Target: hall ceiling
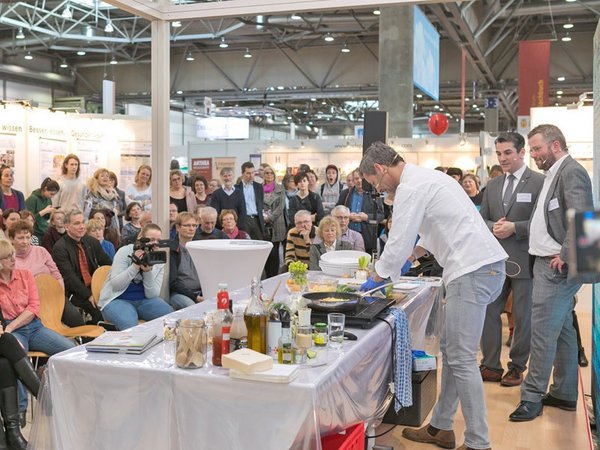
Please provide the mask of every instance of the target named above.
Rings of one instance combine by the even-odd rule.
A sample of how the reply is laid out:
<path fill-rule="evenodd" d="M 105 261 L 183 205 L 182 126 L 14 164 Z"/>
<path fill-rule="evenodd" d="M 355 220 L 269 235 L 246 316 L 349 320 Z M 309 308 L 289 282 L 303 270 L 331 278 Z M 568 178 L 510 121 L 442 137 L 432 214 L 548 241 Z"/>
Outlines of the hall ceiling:
<path fill-rule="evenodd" d="M 467 126 L 481 128 L 484 98 L 491 95 L 499 97 L 501 129 L 516 126 L 517 81 L 508 68 L 515 65 L 519 40 L 550 39 L 563 51 L 553 54 L 552 66 L 572 68 L 573 73 L 565 82 L 551 81 L 551 102 L 564 104 L 576 101 L 581 93 L 593 90 L 591 65 L 582 63 L 570 49 L 583 46 L 592 60 L 591 39 L 600 15 L 600 1 L 531 0 L 473 1 L 425 4 L 420 6 L 441 35 L 442 46 L 454 46 L 465 49 L 469 65 L 467 93 L 474 93 L 467 106 Z M 74 76 L 73 94 L 87 90 L 90 84 L 82 73 L 92 67 L 106 68 L 111 62 L 121 64 L 147 64 L 150 58 L 150 21 L 105 3 L 92 0 L 39 1 L 0 3 L 0 49 L 6 57 L 26 55 L 51 57 L 54 62 L 54 73 Z M 275 14 L 171 22 L 171 54 L 184 64 L 186 55 L 202 54 L 205 58 L 224 53 L 257 53 L 276 49 L 292 62 L 300 74 L 309 74 L 308 68 L 293 57 L 302 49 L 323 47 L 325 36 L 332 36 L 339 47 L 358 46 L 368 50 L 376 60 L 380 17 L 374 13 L 378 6 L 362 8 Z M 376 108 L 377 86 L 373 84 L 342 86 L 326 83 L 327 79 L 293 87 L 246 87 L 224 82 L 222 90 L 203 90 L 201 86 L 178 94 L 178 86 L 173 86 L 172 97 L 179 106 L 193 112 L 199 110 L 205 96 L 221 99 L 224 114 L 234 114 L 238 111 L 258 111 L 254 120 L 261 122 L 267 109 L 271 122 L 279 117 L 280 124 L 291 120 L 316 126 L 351 125 L 359 120 L 365 109 Z M 429 101 L 426 96 L 415 98 L 415 117 L 418 121 L 432 112 L 444 111 L 454 120 L 460 112 L 460 69 L 451 71 L 454 75 L 440 80 L 440 102 Z M 118 93 L 118 101 L 149 103 L 149 92 Z M 210 3 L 216 8 L 233 2 L 182 2 L 187 9 L 201 3 Z M 213 61 L 222 72 L 225 80 L 233 76 Z M 346 102 L 350 100 L 357 102 L 349 112 Z M 311 106 L 312 98 L 327 107 Z M 561 41 L 568 34 L 572 42 Z M 153 3 L 136 0 L 134 4 Z M 121 0 L 120 6 L 132 0 Z M 299 4 L 309 1 L 294 0 Z M 270 97 L 265 105 L 265 94 Z"/>

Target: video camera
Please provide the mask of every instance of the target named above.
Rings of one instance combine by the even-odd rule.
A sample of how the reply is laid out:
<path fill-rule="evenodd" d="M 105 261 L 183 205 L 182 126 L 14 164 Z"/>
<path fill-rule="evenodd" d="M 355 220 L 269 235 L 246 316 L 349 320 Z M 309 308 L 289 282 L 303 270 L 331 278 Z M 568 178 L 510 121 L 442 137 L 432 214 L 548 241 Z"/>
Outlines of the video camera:
<path fill-rule="evenodd" d="M 162 240 L 155 244 L 150 244 L 150 239 L 144 237 L 135 241 L 131 258 L 134 263 L 139 265 L 152 266 L 158 264 L 165 264 L 167 261 L 167 256 L 166 251 L 154 249 L 158 247 L 169 247 L 169 240 Z M 135 252 L 141 250 L 145 253 L 140 257 L 136 257 Z"/>

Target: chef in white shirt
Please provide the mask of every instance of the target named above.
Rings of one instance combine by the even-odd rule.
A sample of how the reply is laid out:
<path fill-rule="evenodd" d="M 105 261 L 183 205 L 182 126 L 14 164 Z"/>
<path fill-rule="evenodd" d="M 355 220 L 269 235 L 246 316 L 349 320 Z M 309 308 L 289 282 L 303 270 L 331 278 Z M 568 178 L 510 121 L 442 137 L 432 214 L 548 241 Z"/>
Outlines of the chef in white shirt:
<path fill-rule="evenodd" d="M 477 354 L 487 307 L 500 293 L 505 276 L 504 262 L 508 256 L 490 231 L 474 205 L 459 184 L 444 173 L 406 163 L 394 149 L 378 141 L 371 145 L 364 154 L 359 169 L 365 178 L 379 192 L 385 192 L 394 197 L 393 210 L 393 223 L 385 249 L 375 267 L 376 274 L 365 284 L 364 288 L 375 287 L 387 278 L 394 280 L 400 277 L 405 262 L 415 260 L 430 251 L 443 269 L 443 278 L 446 288 L 444 327 L 441 337 L 441 348 L 443 359 L 441 391 L 430 423 L 421 429 L 405 428 L 403 437 L 413 441 L 436 444 L 446 448 L 455 448 L 455 438 L 453 430 L 455 412 L 460 402 L 466 425 L 464 448 L 483 449 L 491 448 L 488 431 L 483 385 L 477 362 Z M 417 235 L 421 237 L 414 247 Z"/>

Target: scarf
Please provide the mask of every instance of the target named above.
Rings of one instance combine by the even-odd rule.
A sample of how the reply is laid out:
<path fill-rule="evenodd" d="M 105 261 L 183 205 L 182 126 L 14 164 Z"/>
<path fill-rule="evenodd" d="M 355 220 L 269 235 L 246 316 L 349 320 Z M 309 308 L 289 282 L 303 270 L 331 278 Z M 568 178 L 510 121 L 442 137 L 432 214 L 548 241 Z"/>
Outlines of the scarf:
<path fill-rule="evenodd" d="M 275 181 L 272 182 L 263 184 L 264 193 L 271 193 L 274 191 L 275 187 Z"/>
<path fill-rule="evenodd" d="M 236 239 L 239 233 L 239 230 L 237 226 L 235 226 L 234 229 L 231 234 L 228 233 L 223 230 L 230 240 L 231 239 Z"/>
<path fill-rule="evenodd" d="M 118 198 L 118 194 L 116 190 L 111 188 L 111 189 L 104 188 L 98 185 L 97 188 L 97 195 L 103 199 L 111 201 Z"/>

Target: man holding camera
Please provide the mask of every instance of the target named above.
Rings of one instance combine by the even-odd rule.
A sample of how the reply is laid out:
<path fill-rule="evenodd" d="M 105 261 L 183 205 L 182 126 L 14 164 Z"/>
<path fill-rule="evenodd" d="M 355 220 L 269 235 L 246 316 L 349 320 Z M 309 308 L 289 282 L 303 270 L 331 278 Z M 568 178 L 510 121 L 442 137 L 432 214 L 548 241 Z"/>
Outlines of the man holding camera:
<path fill-rule="evenodd" d="M 131 244 L 121 247 L 116 254 L 109 274 L 100 294 L 99 305 L 104 318 L 119 330 L 124 330 L 137 325 L 140 319 L 148 321 L 165 315 L 173 311 L 172 307 L 159 296 L 164 274 L 165 258 L 164 252 L 155 252 L 157 245 L 161 239 L 162 233 L 158 225 L 150 223 L 143 227 L 135 244 Z"/>

